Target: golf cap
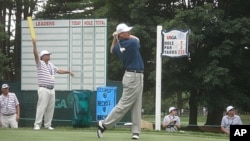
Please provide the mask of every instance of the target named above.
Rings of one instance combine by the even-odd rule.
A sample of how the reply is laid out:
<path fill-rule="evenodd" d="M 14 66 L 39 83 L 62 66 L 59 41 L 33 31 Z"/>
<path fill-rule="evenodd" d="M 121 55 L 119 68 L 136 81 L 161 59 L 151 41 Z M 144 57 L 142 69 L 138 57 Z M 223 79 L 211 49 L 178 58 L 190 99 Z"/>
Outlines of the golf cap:
<path fill-rule="evenodd" d="M 235 108 L 233 106 L 229 106 L 226 108 L 226 112 L 228 112 L 233 109 Z"/>
<path fill-rule="evenodd" d="M 117 25 L 116 30 L 117 35 L 118 34 L 124 32 L 128 32 L 134 27 L 130 27 L 128 26 L 124 23 L 119 23 L 121 24 Z"/>
<path fill-rule="evenodd" d="M 7 84 L 3 84 L 2 87 L 2 89 L 9 88 L 9 85 Z"/>
<path fill-rule="evenodd" d="M 46 50 L 42 50 L 40 53 L 40 58 L 44 55 L 50 54 L 48 55 L 52 54 Z"/>
<path fill-rule="evenodd" d="M 169 109 L 169 113 L 170 112 L 174 110 L 176 110 L 176 108 L 174 107 L 170 107 Z"/>

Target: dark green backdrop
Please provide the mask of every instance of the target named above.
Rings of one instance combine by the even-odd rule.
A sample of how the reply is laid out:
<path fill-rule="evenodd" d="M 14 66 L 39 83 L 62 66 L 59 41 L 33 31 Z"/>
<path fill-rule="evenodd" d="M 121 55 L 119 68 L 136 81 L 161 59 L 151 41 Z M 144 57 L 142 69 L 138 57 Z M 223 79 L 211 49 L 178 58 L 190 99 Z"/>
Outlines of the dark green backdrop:
<path fill-rule="evenodd" d="M 26 127 L 30 126 L 32 129 L 34 121 L 36 111 L 37 95 L 37 91 L 21 91 L 21 83 L 19 82 L 9 82 L 3 81 L 2 80 L 1 85 L 4 83 L 8 83 L 10 86 L 10 92 L 14 92 L 17 96 L 19 100 L 20 104 L 21 112 L 21 118 L 19 123 L 19 127 Z M 74 92 L 72 91 L 56 91 L 56 99 L 54 116 L 52 124 L 52 126 L 72 126 L 73 110 L 72 104 L 72 100 L 70 100 L 70 95 Z M 89 103 L 91 114 L 92 119 L 91 126 L 96 126 L 96 118 L 95 120 L 96 114 L 96 91 L 91 91 Z M 117 101 L 119 100 L 122 94 L 122 85 L 120 81 L 108 81 L 106 86 L 112 86 L 117 87 L 117 98 L 116 96 Z M 122 124 L 125 122 L 131 122 L 130 113 L 126 113 L 128 114 L 116 125 Z M 83 92 L 86 90 L 78 90 Z"/>

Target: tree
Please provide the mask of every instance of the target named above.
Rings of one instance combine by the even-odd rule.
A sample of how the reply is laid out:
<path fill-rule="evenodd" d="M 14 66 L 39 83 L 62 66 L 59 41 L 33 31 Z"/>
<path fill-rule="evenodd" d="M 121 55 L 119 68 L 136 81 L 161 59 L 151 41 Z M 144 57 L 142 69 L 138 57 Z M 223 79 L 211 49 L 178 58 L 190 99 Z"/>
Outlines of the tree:
<path fill-rule="evenodd" d="M 66 18 L 70 19 L 85 18 L 90 17 L 94 14 L 92 14 L 94 8 L 93 6 L 93 2 L 88 0 L 48 0 L 46 4 L 44 5 L 43 10 L 34 15 L 37 17 L 35 18 L 52 19 L 61 19 Z"/>
<path fill-rule="evenodd" d="M 37 0 L 25 0 L 21 1 L 21 0 L 16 1 L 10 0 L 1 0 L 0 3 L 0 9 L 1 13 L 3 13 L 0 17 L 1 25 L 2 25 L 7 28 L 1 28 L 1 32 L 5 34 L 5 38 L 2 38 L 0 42 L 2 42 L 0 44 L 1 52 L 9 58 L 7 65 L 9 71 L 5 70 L 7 71 L 2 72 L 3 80 L 20 80 L 21 72 L 21 56 L 20 52 L 21 48 L 20 46 L 21 44 L 21 21 L 22 19 L 27 17 L 27 15 L 32 15 L 32 12 L 35 7 Z M 12 28 L 12 22 L 15 22 L 14 28 Z"/>
<path fill-rule="evenodd" d="M 10 70 L 8 66 L 8 63 L 10 59 L 5 55 L 1 52 L 1 49 L 0 51 L 0 63 L 1 69 L 0 70 L 0 74 L 1 78 L 0 76 L 0 81 L 4 79 L 3 76 L 4 73 L 9 72 L 10 72 Z"/>
<path fill-rule="evenodd" d="M 10 72 L 10 67 L 9 69 L 8 63 L 10 59 L 9 57 L 8 59 L 8 56 L 1 52 L 3 51 L 0 49 L 0 74 L 1 78 L 0 76 L 0 81 L 4 79 L 4 77 L 3 77 L 6 72 Z M 4 27 L 0 24 L 0 41 L 4 40 L 6 38 L 6 34 L 3 32 L 1 32 Z"/>
<path fill-rule="evenodd" d="M 13 61 L 11 58 L 13 50 L 11 47 L 13 47 L 13 42 L 11 38 L 12 36 L 13 38 L 13 31 L 11 31 L 11 18 L 13 14 L 11 9 L 13 9 L 13 2 L 9 0 L 5 0 L 7 1 L 0 1 L 0 12 L 2 13 L 0 17 L 0 22 L 1 28 L 0 29 L 1 34 L 0 47 L 2 55 L 2 59 L 4 59 L 3 61 L 1 65 L 3 65 L 3 62 L 5 62 L 4 64 L 4 68 L 1 72 L 1 79 L 13 79 L 13 73 L 10 72 L 10 70 L 14 70 Z M 9 58 L 7 59 L 4 58 Z M 6 62 L 7 61 L 9 62 Z"/>
<path fill-rule="evenodd" d="M 229 19 L 225 16 L 224 11 L 213 7 L 213 6 L 209 4 L 201 7 L 198 6 L 192 9 L 177 12 L 174 19 L 169 22 L 166 22 L 165 27 L 170 28 L 179 28 L 183 29 L 190 28 L 191 30 L 189 49 L 191 56 L 191 61 L 181 60 L 167 60 L 164 66 L 168 67 L 164 73 L 167 77 L 166 79 L 177 83 L 170 83 L 166 84 L 168 90 L 177 91 L 182 91 L 187 90 L 191 93 L 189 101 L 190 113 L 190 117 L 189 124 L 197 125 L 197 106 L 201 103 L 206 103 L 209 110 L 206 124 L 211 125 L 219 125 L 225 106 L 230 104 L 241 105 L 240 101 L 247 102 L 239 97 L 242 97 L 248 100 L 250 99 L 246 95 L 249 89 L 246 89 L 246 85 L 237 80 L 241 80 L 246 77 L 238 74 L 236 75 L 240 68 L 244 68 L 243 65 L 248 67 L 248 68 L 241 70 L 247 73 L 243 74 L 249 76 L 249 64 L 243 64 L 245 60 L 249 60 L 249 57 L 246 58 L 247 49 L 243 51 L 243 47 L 248 46 L 249 40 L 249 19 L 247 18 Z M 243 82 L 249 82 L 248 77 Z M 186 74 L 190 71 L 190 75 Z M 244 88 L 239 86 L 239 85 L 244 86 Z"/>

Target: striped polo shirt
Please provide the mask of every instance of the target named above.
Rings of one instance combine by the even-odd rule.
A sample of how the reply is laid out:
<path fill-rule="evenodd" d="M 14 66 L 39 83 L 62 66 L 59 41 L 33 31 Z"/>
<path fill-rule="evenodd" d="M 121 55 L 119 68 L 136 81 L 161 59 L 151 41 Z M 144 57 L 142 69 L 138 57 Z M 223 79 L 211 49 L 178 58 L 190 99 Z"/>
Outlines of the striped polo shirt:
<path fill-rule="evenodd" d="M 37 65 L 38 82 L 38 85 L 45 85 L 54 86 L 55 81 L 55 77 L 56 73 L 58 70 L 59 69 L 50 62 L 49 61 L 47 65 L 43 60 L 39 60 L 38 64 Z"/>
<path fill-rule="evenodd" d="M 1 114 L 6 115 L 11 114 L 15 114 L 16 112 L 16 105 L 20 104 L 19 103 L 19 102 L 15 94 L 16 93 L 11 93 L 9 92 L 6 96 L 2 94 L 1 93 L 0 100 L 0 110 Z"/>

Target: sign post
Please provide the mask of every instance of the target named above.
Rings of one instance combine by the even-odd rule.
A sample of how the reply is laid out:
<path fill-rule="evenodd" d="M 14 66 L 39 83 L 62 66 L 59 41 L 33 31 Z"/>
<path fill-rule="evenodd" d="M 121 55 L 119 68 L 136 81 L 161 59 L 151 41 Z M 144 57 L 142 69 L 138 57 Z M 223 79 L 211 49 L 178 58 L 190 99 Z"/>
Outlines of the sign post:
<path fill-rule="evenodd" d="M 157 26 L 157 45 L 156 62 L 156 99 L 155 104 L 156 102 L 155 109 L 155 130 L 161 130 L 161 80 L 162 64 L 161 54 L 162 50 L 162 40 L 161 36 L 162 26 Z"/>
<path fill-rule="evenodd" d="M 161 130 L 161 83 L 162 77 L 161 79 L 162 69 L 162 56 L 175 57 L 180 57 L 187 56 L 189 55 L 188 50 L 188 40 L 189 30 L 184 31 L 176 30 L 172 30 L 168 32 L 169 31 L 164 30 L 163 32 L 162 27 L 163 26 L 157 26 L 157 43 L 156 62 L 156 95 L 155 104 L 156 102 L 155 109 L 155 130 Z"/>

